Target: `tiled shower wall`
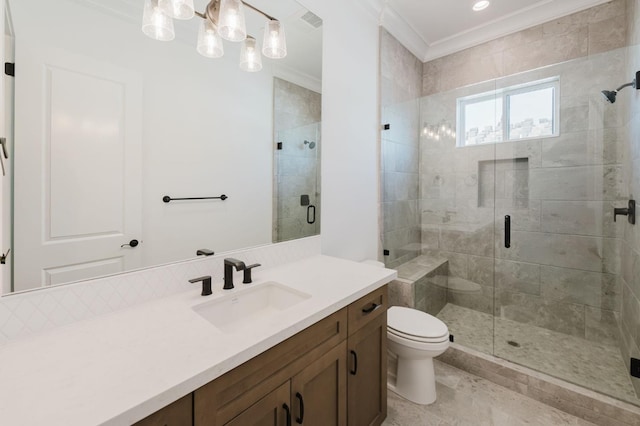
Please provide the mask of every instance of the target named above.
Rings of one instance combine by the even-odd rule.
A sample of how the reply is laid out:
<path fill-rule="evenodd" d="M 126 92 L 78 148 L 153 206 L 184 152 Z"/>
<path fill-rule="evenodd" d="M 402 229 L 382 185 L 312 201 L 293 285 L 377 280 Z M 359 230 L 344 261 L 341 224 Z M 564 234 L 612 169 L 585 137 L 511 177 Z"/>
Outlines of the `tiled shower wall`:
<path fill-rule="evenodd" d="M 449 259 L 449 274 L 481 284 L 481 292 L 473 294 L 447 294 L 448 302 L 576 336 L 597 340 L 611 339 L 615 334 L 622 296 L 619 273 L 619 233 L 624 225 L 613 224 L 612 210 L 626 199 L 628 191 L 622 191 L 622 159 L 620 145 L 626 138 L 621 105 L 608 105 L 601 99 L 600 90 L 614 88 L 630 79 L 623 71 L 627 53 L 627 0 L 614 1 L 424 64 L 421 125 L 445 123 L 455 127 L 457 97 L 559 75 L 561 84 L 560 137 L 455 149 L 455 138 L 444 136 L 438 141 L 422 136 L 420 173 L 422 238 L 423 252 Z M 512 247 L 508 251 L 501 246 L 504 214 L 512 215 Z"/>
<path fill-rule="evenodd" d="M 422 63 L 385 30 L 381 29 L 381 48 L 380 55 L 382 123 L 389 124 L 391 129 L 382 132 L 382 216 L 383 220 L 382 247 L 390 252 L 384 259 L 386 266 L 393 268 L 418 256 L 421 250 L 420 245 L 421 237 L 418 192 L 419 138 L 418 132 L 419 104 L 422 81 Z"/>
<path fill-rule="evenodd" d="M 623 359 L 629 364 L 630 357 L 640 358 L 640 221 L 634 226 L 623 221 L 623 228 L 621 234 L 621 274 L 622 296 L 621 327 Z M 633 198 L 640 202 L 640 92 L 627 89 L 618 96 L 622 102 L 621 106 L 626 105 L 628 112 L 625 117 L 626 142 L 623 146 L 623 173 L 622 194 L 626 197 Z M 629 0 L 628 5 L 628 44 L 631 46 L 627 60 L 624 82 L 629 82 L 640 68 L 640 0 Z M 632 380 L 636 391 L 640 396 L 640 378 Z"/>
<path fill-rule="evenodd" d="M 274 136 L 276 142 L 282 142 L 282 150 L 274 150 L 273 229 L 273 242 L 279 242 L 320 234 L 320 162 L 321 142 L 320 138 L 321 106 L 321 94 L 278 78 L 274 78 Z M 301 205 L 301 195 L 308 195 L 310 204 L 316 207 L 314 224 L 307 223 L 307 206 Z M 314 148 L 310 147 L 313 142 Z"/>

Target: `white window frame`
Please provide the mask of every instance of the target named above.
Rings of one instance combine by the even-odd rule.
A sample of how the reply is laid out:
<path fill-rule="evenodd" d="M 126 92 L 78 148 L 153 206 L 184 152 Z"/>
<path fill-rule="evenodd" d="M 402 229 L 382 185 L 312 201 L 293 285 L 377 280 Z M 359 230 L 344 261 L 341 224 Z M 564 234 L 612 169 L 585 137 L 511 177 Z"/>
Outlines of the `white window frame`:
<path fill-rule="evenodd" d="M 456 147 L 466 147 L 499 143 L 558 137 L 560 134 L 560 81 L 558 76 L 505 88 L 464 97 L 457 99 L 457 118 Z M 546 89 L 549 88 L 554 88 L 553 105 L 553 117 L 552 134 L 548 135 L 509 139 L 510 122 L 509 118 L 510 104 L 510 96 Z M 502 123 L 502 140 L 473 145 L 466 145 L 465 116 L 466 106 L 472 104 L 488 100 L 498 99 L 502 98 L 502 111 L 496 111 L 496 119 Z M 502 116 L 502 120 L 498 119 Z"/>

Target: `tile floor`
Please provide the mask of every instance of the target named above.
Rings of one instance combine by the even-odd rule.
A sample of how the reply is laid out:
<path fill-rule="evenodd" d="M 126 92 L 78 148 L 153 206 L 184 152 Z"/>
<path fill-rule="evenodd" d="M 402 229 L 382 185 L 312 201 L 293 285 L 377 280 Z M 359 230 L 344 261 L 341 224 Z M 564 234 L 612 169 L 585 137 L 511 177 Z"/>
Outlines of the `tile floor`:
<path fill-rule="evenodd" d="M 388 416 L 382 426 L 518 426 L 522 425 L 535 426 L 593 426 L 593 424 L 490 382 L 435 360 L 436 380 L 438 399 L 433 405 L 423 406 L 412 403 L 400 397 L 391 391 L 388 392 Z"/>
<path fill-rule="evenodd" d="M 447 304 L 437 316 L 448 325 L 449 331 L 454 334 L 456 343 L 466 346 L 539 371 L 586 388 L 635 404 L 640 406 L 640 399 L 637 398 L 618 347 L 610 344 L 595 342 L 542 328 L 501 318 L 495 318 L 495 337 L 493 332 L 494 328 L 494 317 L 488 314 L 451 304 Z M 517 342 L 520 347 L 515 347 L 507 343 L 509 341 Z"/>

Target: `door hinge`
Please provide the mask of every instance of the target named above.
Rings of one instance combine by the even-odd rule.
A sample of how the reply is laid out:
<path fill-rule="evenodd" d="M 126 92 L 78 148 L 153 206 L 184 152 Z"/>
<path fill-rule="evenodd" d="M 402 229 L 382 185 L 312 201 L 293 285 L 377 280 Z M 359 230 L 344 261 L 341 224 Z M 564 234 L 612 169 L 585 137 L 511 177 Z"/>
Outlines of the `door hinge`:
<path fill-rule="evenodd" d="M 637 378 L 640 378 L 640 359 L 634 358 L 632 357 L 630 360 L 630 375 Z"/>
<path fill-rule="evenodd" d="M 15 75 L 15 63 L 7 62 L 5 62 L 5 73 L 6 75 L 14 77 Z"/>

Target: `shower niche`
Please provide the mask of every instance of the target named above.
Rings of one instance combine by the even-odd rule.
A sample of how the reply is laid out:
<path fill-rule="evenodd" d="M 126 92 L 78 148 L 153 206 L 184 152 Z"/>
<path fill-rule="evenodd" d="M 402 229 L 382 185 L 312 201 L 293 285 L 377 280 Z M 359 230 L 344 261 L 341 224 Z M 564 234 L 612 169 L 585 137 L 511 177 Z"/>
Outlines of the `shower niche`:
<path fill-rule="evenodd" d="M 478 207 L 493 207 L 494 200 L 500 200 L 503 206 L 518 209 L 529 208 L 529 161 L 528 157 L 520 158 L 480 161 L 478 164 Z"/>

